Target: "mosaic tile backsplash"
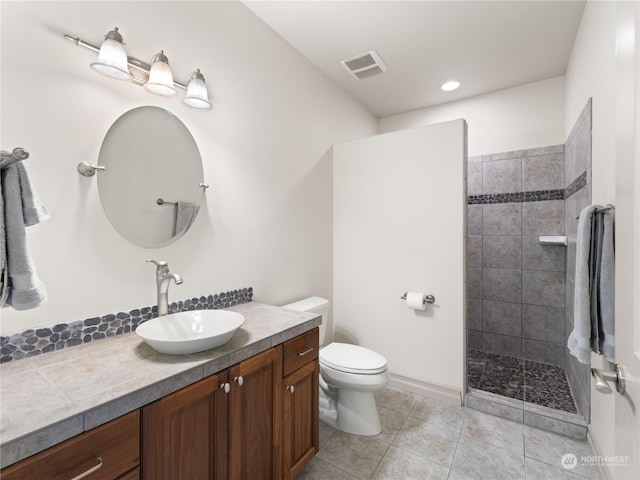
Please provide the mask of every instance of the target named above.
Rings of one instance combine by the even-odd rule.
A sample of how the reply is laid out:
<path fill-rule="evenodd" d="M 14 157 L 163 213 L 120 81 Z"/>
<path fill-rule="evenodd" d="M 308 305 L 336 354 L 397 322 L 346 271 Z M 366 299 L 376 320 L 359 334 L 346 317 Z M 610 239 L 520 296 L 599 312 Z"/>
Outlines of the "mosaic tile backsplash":
<path fill-rule="evenodd" d="M 135 331 L 138 325 L 152 318 L 157 317 L 157 305 L 133 309 L 128 312 L 121 312 L 65 323 L 60 323 L 35 329 L 30 329 L 5 336 L 0 336 L 0 363 L 5 363 L 42 354 L 49 352 Z M 193 310 L 221 309 L 252 301 L 253 293 L 253 287 L 241 289 L 173 302 L 169 306 L 169 313 Z"/>

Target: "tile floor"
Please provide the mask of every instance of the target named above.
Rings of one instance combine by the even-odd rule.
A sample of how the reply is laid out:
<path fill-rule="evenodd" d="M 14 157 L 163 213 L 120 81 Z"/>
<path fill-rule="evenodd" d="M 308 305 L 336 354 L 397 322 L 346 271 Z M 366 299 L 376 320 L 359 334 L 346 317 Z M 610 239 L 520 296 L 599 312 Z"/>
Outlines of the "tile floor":
<path fill-rule="evenodd" d="M 578 413 L 575 402 L 571 392 L 565 370 L 561 367 L 503 355 L 482 352 L 470 349 L 467 357 L 469 386 L 481 390 L 571 413 Z"/>
<path fill-rule="evenodd" d="M 410 479 L 421 480 L 561 480 L 600 479 L 597 468 L 584 464 L 580 457 L 593 455 L 589 444 L 470 409 L 391 387 L 387 387 L 376 394 L 383 431 L 375 437 L 365 437 L 346 434 L 321 423 L 319 452 L 299 476 L 298 480 Z M 573 469 L 564 469 L 560 462 L 564 454 L 573 454 L 578 459 Z"/>

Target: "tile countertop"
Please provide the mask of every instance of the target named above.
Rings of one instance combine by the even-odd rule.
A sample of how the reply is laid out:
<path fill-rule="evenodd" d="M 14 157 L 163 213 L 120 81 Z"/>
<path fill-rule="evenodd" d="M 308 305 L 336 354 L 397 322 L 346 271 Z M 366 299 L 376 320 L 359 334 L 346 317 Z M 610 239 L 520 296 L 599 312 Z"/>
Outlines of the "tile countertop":
<path fill-rule="evenodd" d="M 0 365 L 0 469 L 76 435 L 143 406 L 177 390 L 312 329 L 321 323 L 321 317 L 316 314 L 298 312 L 252 302 L 228 308 L 244 315 L 245 322 L 228 343 L 218 348 L 190 355 L 168 355 L 157 352 L 146 344 L 134 333 L 121 335 L 29 358 Z"/>

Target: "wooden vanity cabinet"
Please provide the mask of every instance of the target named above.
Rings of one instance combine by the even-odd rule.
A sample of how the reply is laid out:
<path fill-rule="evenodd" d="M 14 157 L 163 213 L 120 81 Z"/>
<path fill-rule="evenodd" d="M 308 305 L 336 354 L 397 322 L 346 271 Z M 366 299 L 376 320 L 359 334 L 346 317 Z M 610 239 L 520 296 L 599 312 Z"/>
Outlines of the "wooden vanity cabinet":
<path fill-rule="evenodd" d="M 281 447 L 281 390 L 282 374 L 281 347 L 275 347 L 243 361 L 227 370 L 208 377 L 142 408 L 143 441 L 142 462 L 142 478 L 151 480 L 268 479 L 278 480 L 282 478 Z"/>
<path fill-rule="evenodd" d="M 142 470 L 144 479 L 163 480 L 190 479 L 227 479 L 227 413 L 228 395 L 224 388 L 228 388 L 226 371 L 212 376 L 184 388 L 142 408 L 142 425 L 143 431 L 142 454 Z"/>
<path fill-rule="evenodd" d="M 59 480 L 67 480 L 78 477 L 84 473 L 93 470 L 87 477 L 93 480 L 135 480 L 140 478 L 138 468 L 140 457 L 140 414 L 137 410 L 83 433 L 8 467 L 1 471 L 0 476 L 1 480 L 31 480 L 36 479 Z"/>
<path fill-rule="evenodd" d="M 318 360 L 319 342 L 319 335 L 318 328 L 283 343 L 283 372 L 285 376 L 283 380 L 283 478 L 287 480 L 295 478 L 319 450 L 319 364 Z"/>
<path fill-rule="evenodd" d="M 276 480 L 294 478 L 318 451 L 318 330 L 316 329 L 245 360 L 219 373 L 212 375 L 141 408 L 8 467 L 0 472 L 0 480 L 68 480 L 94 469 L 86 478 L 98 480 L 236 480 L 245 479 Z"/>

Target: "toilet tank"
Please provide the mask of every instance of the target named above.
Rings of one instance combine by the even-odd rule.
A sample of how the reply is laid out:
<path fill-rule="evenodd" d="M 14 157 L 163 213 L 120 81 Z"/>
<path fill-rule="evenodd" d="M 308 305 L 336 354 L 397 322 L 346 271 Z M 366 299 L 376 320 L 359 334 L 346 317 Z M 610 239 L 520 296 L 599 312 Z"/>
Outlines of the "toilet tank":
<path fill-rule="evenodd" d="M 302 312 L 308 312 L 317 313 L 322 316 L 322 323 L 319 327 L 319 341 L 320 345 L 324 345 L 329 308 L 329 301 L 323 298 L 314 296 L 315 297 L 310 297 L 282 306 L 284 308 Z"/>

